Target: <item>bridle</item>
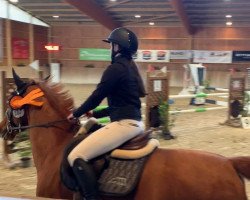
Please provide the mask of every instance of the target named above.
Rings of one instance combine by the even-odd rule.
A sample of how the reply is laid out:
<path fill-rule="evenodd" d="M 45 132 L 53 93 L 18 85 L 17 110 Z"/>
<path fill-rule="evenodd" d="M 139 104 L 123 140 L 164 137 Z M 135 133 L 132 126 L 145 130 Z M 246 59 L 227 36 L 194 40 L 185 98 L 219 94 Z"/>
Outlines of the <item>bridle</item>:
<path fill-rule="evenodd" d="M 24 96 L 23 95 L 26 91 L 28 87 L 36 84 L 33 82 L 28 84 L 27 84 L 22 88 L 18 92 L 18 90 L 14 91 L 10 97 L 8 102 L 9 106 L 6 112 L 6 118 L 7 120 L 6 125 L 6 129 L 2 134 L 3 139 L 8 139 L 13 140 L 17 134 L 26 130 L 27 129 L 42 127 L 43 128 L 48 128 L 52 127 L 61 129 L 65 130 L 64 129 L 55 125 L 66 121 L 67 121 L 67 118 L 39 124 L 35 124 L 29 125 L 28 122 L 27 116 L 25 113 L 26 110 L 28 105 L 25 103 L 23 103 L 24 105 L 20 104 L 20 103 L 23 99 L 28 96 L 32 98 L 32 92 L 32 91 Z M 33 92 L 35 96 L 33 96 L 34 97 L 30 102 L 30 104 L 37 105 L 41 105 L 41 102 L 37 101 L 37 97 L 41 97 L 44 95 L 42 91 L 40 89 L 36 89 L 39 90 L 35 93 Z M 75 127 L 74 128 L 79 126 L 81 124 L 77 120 L 76 124 L 71 124 L 73 125 L 69 128 Z M 19 105 L 19 104 L 22 106 L 18 107 L 13 108 L 13 105 Z M 14 101 L 15 104 L 12 103 L 13 98 L 15 102 Z M 20 99 L 19 101 L 18 103 L 18 99 Z"/>
<path fill-rule="evenodd" d="M 65 119 L 57 120 L 45 123 L 29 125 L 22 125 L 21 123 L 15 124 L 17 123 L 13 122 L 11 114 L 11 109 L 7 109 L 6 114 L 7 122 L 7 126 L 6 126 L 8 135 L 9 134 L 13 134 L 12 133 L 16 135 L 18 133 L 22 132 L 27 129 L 36 128 L 40 127 L 47 128 L 52 127 L 59 128 L 61 128 L 55 125 L 55 124 L 67 121 L 67 119 Z"/>

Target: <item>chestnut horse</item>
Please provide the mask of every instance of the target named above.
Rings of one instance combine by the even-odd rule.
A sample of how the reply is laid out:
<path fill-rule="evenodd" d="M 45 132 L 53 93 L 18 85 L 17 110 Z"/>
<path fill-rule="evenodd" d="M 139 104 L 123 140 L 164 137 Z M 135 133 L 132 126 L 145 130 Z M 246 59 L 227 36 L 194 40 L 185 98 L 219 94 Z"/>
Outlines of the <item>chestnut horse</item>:
<path fill-rule="evenodd" d="M 138 185 L 131 195 L 123 198 L 113 197 L 103 197 L 103 199 L 158 200 L 247 200 L 243 177 L 244 178 L 250 179 L 250 157 L 240 157 L 228 158 L 215 154 L 201 151 L 176 149 L 166 149 L 158 148 L 150 157 L 145 165 L 140 179 Z M 37 186 L 36 195 L 40 197 L 56 198 L 61 199 L 73 199 L 73 193 L 64 187 L 60 179 L 59 171 L 65 146 L 69 143 L 75 134 L 66 118 L 73 106 L 73 101 L 68 94 L 62 92 L 60 84 L 53 86 L 49 80 L 41 82 L 24 83 L 18 76 L 14 75 L 19 95 L 17 99 L 22 100 L 12 105 L 18 105 L 25 110 L 28 122 L 29 130 L 32 149 L 35 166 L 37 170 Z M 35 89 L 40 89 L 44 94 L 31 101 L 38 102 L 39 105 L 33 105 L 27 98 Z"/>

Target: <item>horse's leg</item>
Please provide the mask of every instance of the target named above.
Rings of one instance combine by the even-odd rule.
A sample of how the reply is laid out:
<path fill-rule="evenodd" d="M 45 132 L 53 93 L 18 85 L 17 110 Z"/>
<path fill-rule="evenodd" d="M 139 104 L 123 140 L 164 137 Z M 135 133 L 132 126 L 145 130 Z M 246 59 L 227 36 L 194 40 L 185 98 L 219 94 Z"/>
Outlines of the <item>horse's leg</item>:
<path fill-rule="evenodd" d="M 7 140 L 3 140 L 3 160 L 5 167 L 9 168 L 10 169 L 15 167 L 15 163 L 12 162 L 9 155 L 10 149 L 9 149 Z"/>
<path fill-rule="evenodd" d="M 54 174 L 52 170 L 45 169 L 45 170 L 37 172 L 37 181 L 36 196 L 39 197 L 43 197 L 61 199 L 72 199 L 73 197 L 73 193 L 70 191 L 61 183 L 60 178 L 59 171 L 54 171 Z M 54 169 L 57 170 L 58 170 L 58 168 Z M 48 172 L 49 170 L 49 174 Z"/>
<path fill-rule="evenodd" d="M 3 140 L 3 158 L 5 162 L 10 162 L 10 159 L 8 154 L 8 150 L 7 141 L 5 140 Z"/>

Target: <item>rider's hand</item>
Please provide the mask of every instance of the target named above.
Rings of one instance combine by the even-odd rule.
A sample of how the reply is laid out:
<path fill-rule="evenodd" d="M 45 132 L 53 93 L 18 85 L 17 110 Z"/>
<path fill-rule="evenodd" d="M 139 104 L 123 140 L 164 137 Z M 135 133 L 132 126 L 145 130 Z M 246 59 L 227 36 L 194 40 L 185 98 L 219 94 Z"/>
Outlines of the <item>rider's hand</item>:
<path fill-rule="evenodd" d="M 72 112 L 71 114 L 68 115 L 67 120 L 71 123 L 75 123 L 77 120 L 76 116 L 75 118 Z"/>
<path fill-rule="evenodd" d="M 89 118 L 93 117 L 93 113 L 94 112 L 90 111 L 86 113 L 85 112 L 85 116 L 88 118 Z"/>

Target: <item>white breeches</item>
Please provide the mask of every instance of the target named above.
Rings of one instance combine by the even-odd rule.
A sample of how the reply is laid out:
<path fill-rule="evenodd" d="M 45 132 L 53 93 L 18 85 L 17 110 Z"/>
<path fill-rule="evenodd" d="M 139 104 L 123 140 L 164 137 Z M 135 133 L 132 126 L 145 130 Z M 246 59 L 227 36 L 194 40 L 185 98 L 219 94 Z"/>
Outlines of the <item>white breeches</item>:
<path fill-rule="evenodd" d="M 80 158 L 86 161 L 88 161 L 103 154 L 108 152 L 124 143 L 130 139 L 138 135 L 143 132 L 144 128 L 143 122 L 129 119 L 118 121 L 109 123 L 109 124 L 93 133 L 81 142 L 72 150 L 68 156 L 68 161 L 72 167 L 75 159 Z"/>

